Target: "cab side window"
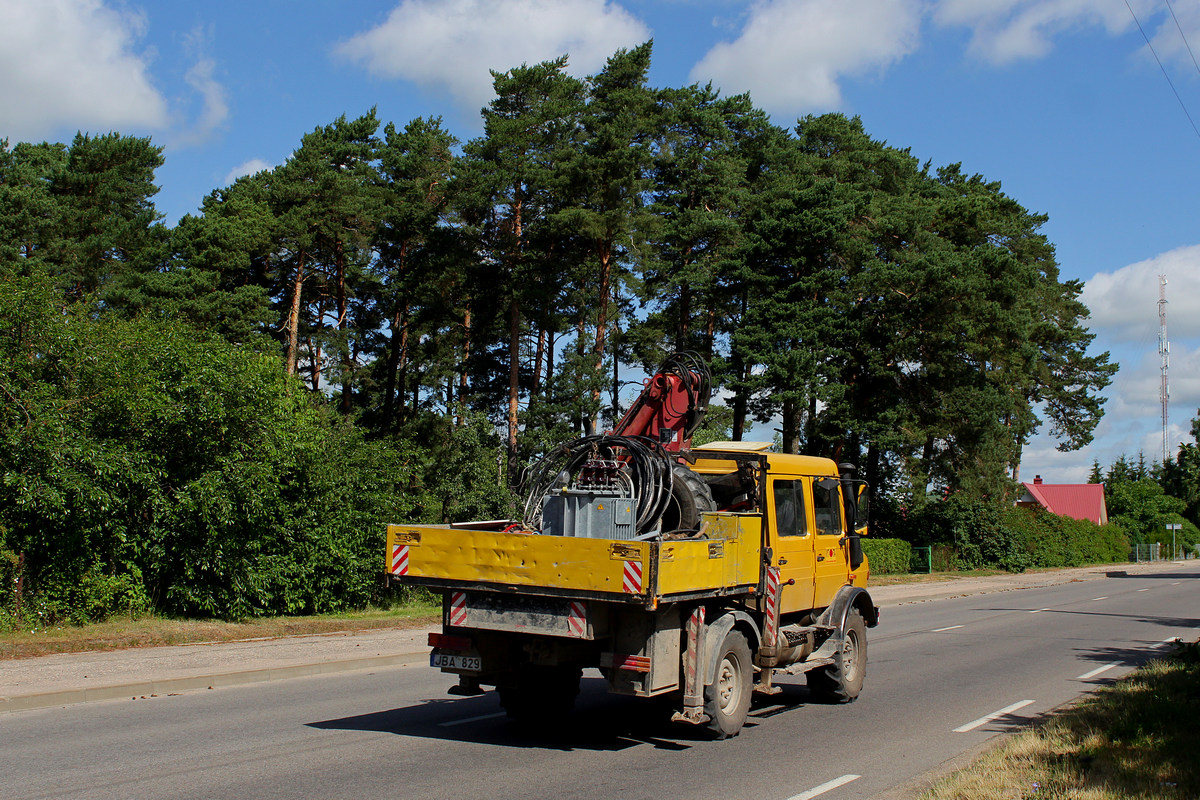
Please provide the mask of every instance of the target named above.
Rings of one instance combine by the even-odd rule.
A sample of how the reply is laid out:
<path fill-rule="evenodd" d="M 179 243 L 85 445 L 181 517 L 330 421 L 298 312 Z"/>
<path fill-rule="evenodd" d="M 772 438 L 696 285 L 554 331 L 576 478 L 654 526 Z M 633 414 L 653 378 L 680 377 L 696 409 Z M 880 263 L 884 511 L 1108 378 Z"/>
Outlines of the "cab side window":
<path fill-rule="evenodd" d="M 806 515 L 803 500 L 804 495 L 802 482 L 797 480 L 774 480 L 773 485 L 773 495 L 776 529 L 780 536 L 803 536 L 807 534 L 805 522 Z"/>
<path fill-rule="evenodd" d="M 837 481 L 833 479 L 822 479 L 813 481 L 814 513 L 818 535 L 842 535 L 840 495 Z"/>

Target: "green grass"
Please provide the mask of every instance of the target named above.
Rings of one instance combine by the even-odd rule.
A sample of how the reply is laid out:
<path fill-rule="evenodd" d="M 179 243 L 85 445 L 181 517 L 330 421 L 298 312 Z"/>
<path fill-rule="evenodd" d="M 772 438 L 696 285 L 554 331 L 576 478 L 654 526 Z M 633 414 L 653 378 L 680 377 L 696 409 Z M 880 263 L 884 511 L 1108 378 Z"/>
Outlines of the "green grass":
<path fill-rule="evenodd" d="M 1200 683 L 1200 643 L 1180 644 L 1170 656 L 1154 661 L 1111 686 L 1057 714 L 1044 724 L 1007 738 L 972 765 L 943 779 L 921 796 L 922 800 L 1059 800 L 1171 800 L 1200 797 Z"/>
<path fill-rule="evenodd" d="M 383 609 L 369 609 L 357 612 L 325 616 L 275 617 L 232 622 L 213 620 L 183 620 L 152 616 L 133 618 L 114 618 L 109 621 L 82 626 L 65 625 L 28 630 L 21 630 L 0 634 L 0 659 L 13 659 L 60 653 L 113 650 L 138 647 L 293 636 L 364 630 L 412 628 L 434 623 L 440 618 L 440 606 L 429 602 L 416 602 Z"/>

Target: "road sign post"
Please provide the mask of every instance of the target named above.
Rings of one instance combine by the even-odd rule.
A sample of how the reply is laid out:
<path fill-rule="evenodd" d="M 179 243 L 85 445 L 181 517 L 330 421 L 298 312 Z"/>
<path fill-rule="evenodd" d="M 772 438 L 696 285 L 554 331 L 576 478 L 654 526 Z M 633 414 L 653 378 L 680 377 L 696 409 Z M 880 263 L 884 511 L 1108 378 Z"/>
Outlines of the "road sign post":
<path fill-rule="evenodd" d="M 1182 528 L 1182 525 L 1177 523 L 1166 524 L 1166 529 L 1172 532 L 1172 561 L 1178 558 L 1176 547 L 1176 532 Z"/>

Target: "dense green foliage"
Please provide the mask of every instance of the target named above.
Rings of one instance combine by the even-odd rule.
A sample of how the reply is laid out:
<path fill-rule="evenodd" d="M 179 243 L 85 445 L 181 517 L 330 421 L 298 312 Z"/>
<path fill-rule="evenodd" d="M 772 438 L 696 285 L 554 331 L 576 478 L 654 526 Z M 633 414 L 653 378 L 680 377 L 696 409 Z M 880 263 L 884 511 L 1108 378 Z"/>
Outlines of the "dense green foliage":
<path fill-rule="evenodd" d="M 1160 544 L 1164 555 L 1169 554 L 1173 545 L 1177 554 L 1200 554 L 1200 448 L 1200 409 L 1192 422 L 1192 442 L 1182 442 L 1175 457 L 1164 464 L 1147 464 L 1143 455 L 1135 462 L 1122 455 L 1103 474 L 1098 463 L 1094 465 L 1091 479 L 1092 483 L 1104 483 L 1106 500 L 1110 521 L 1121 527 L 1133 545 Z M 1167 525 L 1179 525 L 1177 530 L 1169 530 Z"/>
<path fill-rule="evenodd" d="M 952 569 L 996 568 L 1017 572 L 1030 568 L 1067 567 L 1124 561 L 1128 559 L 1130 542 L 1124 530 L 1116 524 L 1100 526 L 1088 521 L 1058 516 L 1039 509 L 1028 509 L 969 498 L 962 494 L 956 494 L 902 517 L 891 527 L 895 534 L 917 546 L 931 546 L 949 554 L 950 562 L 939 566 Z"/>
<path fill-rule="evenodd" d="M 703 435 L 742 438 L 754 420 L 780 425 L 781 447 L 858 463 L 880 509 L 907 507 L 957 546 L 963 563 L 1030 564 L 1022 539 L 971 504 L 1010 501 L 1023 445 L 1044 422 L 1067 450 L 1089 442 L 1115 365 L 1089 352 L 1080 284 L 1061 280 L 1042 217 L 1004 194 L 999 183 L 950 165 L 936 169 L 868 135 L 861 121 L 831 113 L 778 128 L 745 96 L 723 98 L 708 85 L 659 90 L 648 85 L 649 44 L 614 54 L 600 72 L 582 81 L 566 74 L 566 58 L 493 73 L 496 97 L 483 112 L 484 135 L 462 144 L 434 118 L 381 126 L 374 110 L 313 128 L 283 164 L 216 189 L 174 227 L 164 226 L 151 200 L 162 151 L 144 139 L 110 134 L 59 144 L 0 143 L 1 432 L 0 569 L 29 598 L 77 618 L 142 607 L 225 616 L 326 610 L 362 603 L 376 594 L 385 521 L 506 516 L 523 463 L 555 442 L 608 425 L 629 398 L 624 388 L 673 349 L 693 349 L 710 363 L 726 404 Z M 971 499 L 964 505 L 928 502 L 944 490 Z"/>
<path fill-rule="evenodd" d="M 903 574 L 909 572 L 913 553 L 911 544 L 901 539 L 887 539 L 865 538 L 862 541 L 863 550 L 869 561 L 871 574 Z"/>

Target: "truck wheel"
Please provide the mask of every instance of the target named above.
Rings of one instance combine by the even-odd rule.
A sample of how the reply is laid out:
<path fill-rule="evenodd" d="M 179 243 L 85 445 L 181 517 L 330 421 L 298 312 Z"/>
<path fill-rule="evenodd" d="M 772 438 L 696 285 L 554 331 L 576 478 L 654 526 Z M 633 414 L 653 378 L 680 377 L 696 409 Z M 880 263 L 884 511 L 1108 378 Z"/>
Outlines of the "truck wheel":
<path fill-rule="evenodd" d="M 843 637 L 832 665 L 807 672 L 807 681 L 811 694 L 820 701 L 835 703 L 852 703 L 861 692 L 866 672 L 867 655 L 866 627 L 861 612 L 852 608 L 849 612 Z"/>
<path fill-rule="evenodd" d="M 695 530 L 700 526 L 700 513 L 716 511 L 716 505 L 709 486 L 694 472 L 683 464 L 672 463 L 672 488 L 671 499 L 663 513 L 662 522 L 662 531 L 667 532 L 678 530 Z"/>
<path fill-rule="evenodd" d="M 743 726 L 750 706 L 753 681 L 753 669 L 750 650 L 745 636 L 737 631 L 729 631 L 721 646 L 716 676 L 713 683 L 704 688 L 705 712 L 709 717 L 708 729 L 718 740 L 738 735 Z"/>
<path fill-rule="evenodd" d="M 497 686 L 500 703 L 510 719 L 520 722 L 546 721 L 562 718 L 571 712 L 580 689 L 582 669 L 575 667 L 537 667 L 527 666 L 509 682 Z"/>

